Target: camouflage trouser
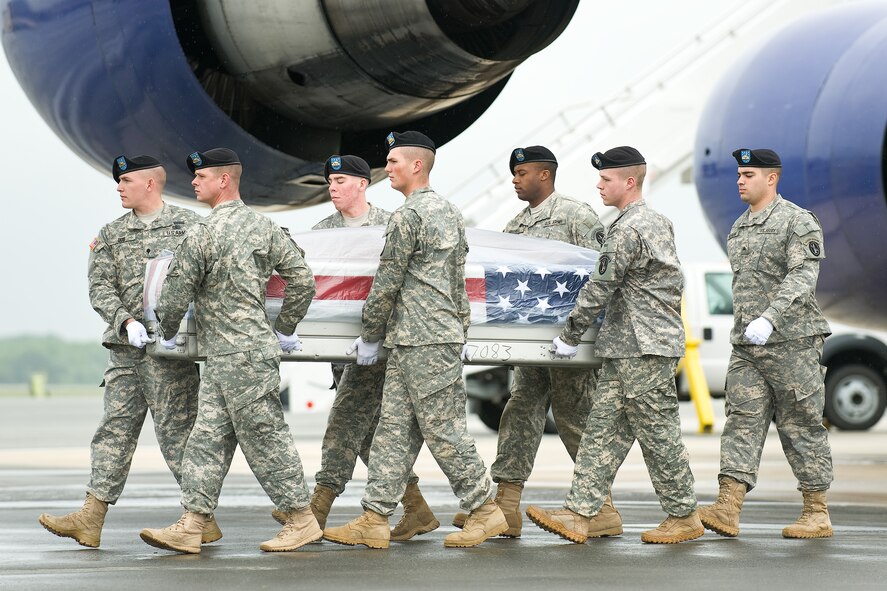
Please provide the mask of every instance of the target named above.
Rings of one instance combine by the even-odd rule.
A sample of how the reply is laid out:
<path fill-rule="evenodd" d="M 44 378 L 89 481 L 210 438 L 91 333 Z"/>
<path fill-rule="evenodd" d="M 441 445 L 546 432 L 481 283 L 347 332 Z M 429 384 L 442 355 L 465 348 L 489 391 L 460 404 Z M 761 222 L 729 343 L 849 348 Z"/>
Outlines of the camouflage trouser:
<path fill-rule="evenodd" d="M 491 476 L 495 482 L 509 482 L 522 483 L 529 478 L 541 440 L 549 405 L 556 423 L 559 435 L 571 458 L 575 460 L 588 414 L 595 381 L 593 371 L 586 369 L 523 367 L 515 367 L 514 372 L 514 382 L 500 422 L 496 460 L 491 467 Z"/>
<path fill-rule="evenodd" d="M 379 420 L 385 374 L 385 363 L 379 363 L 369 366 L 360 366 L 354 363 L 348 363 L 336 381 L 337 389 L 322 444 L 321 468 L 315 475 L 316 482 L 334 490 L 337 495 L 341 494 L 352 477 L 357 458 L 361 458 L 365 465 L 369 466 L 369 454 L 375 431 Z M 409 482 L 418 482 L 418 477 L 411 472 Z"/>
<path fill-rule="evenodd" d="M 142 350 L 129 346 L 115 345 L 110 350 L 110 360 L 105 374 L 104 413 L 91 444 L 91 475 L 87 490 L 97 498 L 112 504 L 118 500 L 125 484 L 142 427 L 148 410 L 152 413 L 156 437 L 161 451 L 177 482 L 181 484 L 182 458 L 186 443 L 197 414 L 197 394 L 199 383 L 197 366 L 193 362 L 153 359 Z"/>
<path fill-rule="evenodd" d="M 764 346 L 734 345 L 727 376 L 726 420 L 721 439 L 721 462 L 720 473 L 745 483 L 749 490 L 755 487 L 763 447 L 771 423 L 774 419 L 784 452 L 802 491 L 816 491 L 828 489 L 833 479 L 831 452 L 826 430 L 822 423 L 824 400 L 824 369 L 820 364 L 824 338 L 816 336 Z"/>
<path fill-rule="evenodd" d="M 279 348 L 275 346 L 238 353 L 207 358 L 199 392 L 198 416 L 185 450 L 182 489 L 182 504 L 187 510 L 209 515 L 215 510 L 223 481 L 238 443 L 250 467 L 260 484 L 280 511 L 289 511 L 307 506 L 309 498 L 302 467 L 289 427 L 285 421 L 279 394 Z"/>
<path fill-rule="evenodd" d="M 390 350 L 387 365 L 381 415 L 370 456 L 367 488 L 362 503 L 365 508 L 386 515 L 391 515 L 405 492 L 408 476 L 424 441 L 446 476 L 464 511 L 472 511 L 490 498 L 491 483 L 472 437 L 467 433 L 466 398 L 460 358 L 461 344 L 441 344 L 410 347 L 400 346 Z"/>
<path fill-rule="evenodd" d="M 636 439 L 639 443 L 654 488 L 664 512 L 681 518 L 695 511 L 697 505 L 688 453 L 683 443 L 674 376 L 678 359 L 649 355 L 638 358 L 604 359 L 584 434 L 576 461 L 572 487 L 565 504 L 567 508 L 588 517 L 597 514 L 609 493 L 614 477 Z"/>

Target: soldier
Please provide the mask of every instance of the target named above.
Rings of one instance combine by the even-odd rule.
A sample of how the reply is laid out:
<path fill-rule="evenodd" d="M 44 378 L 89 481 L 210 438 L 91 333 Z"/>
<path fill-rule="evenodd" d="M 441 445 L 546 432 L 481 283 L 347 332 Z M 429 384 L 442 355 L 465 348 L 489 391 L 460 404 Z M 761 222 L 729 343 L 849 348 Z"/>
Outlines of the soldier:
<path fill-rule="evenodd" d="M 192 153 L 188 158 L 197 200 L 214 208 L 208 217 L 190 229 L 171 264 L 157 310 L 163 335 L 172 335 L 162 345 L 174 349 L 176 331 L 190 301 L 194 301 L 200 345 L 207 357 L 199 394 L 198 416 L 185 450 L 183 466 L 182 503 L 186 511 L 178 522 L 164 529 L 143 529 L 140 535 L 151 546 L 189 553 L 200 553 L 199 534 L 206 519 L 216 507 L 220 490 L 238 442 L 255 476 L 279 510 L 289 515 L 277 537 L 261 544 L 262 551 L 289 551 L 320 538 L 322 533 L 310 508 L 301 462 L 284 418 L 279 393 L 280 350 L 291 351 L 302 348 L 294 329 L 307 310 L 315 291 L 313 275 L 289 233 L 241 202 L 239 188 L 242 168 L 236 153 L 226 148 Z M 264 308 L 265 287 L 273 269 L 287 282 L 283 304 L 272 331 Z"/>
<path fill-rule="evenodd" d="M 508 529 L 503 513 L 491 498 L 491 484 L 472 438 L 468 435 L 465 408 L 466 397 L 462 375 L 462 360 L 467 354 L 465 341 L 470 322 L 470 310 L 465 285 L 464 267 L 468 249 L 461 212 L 430 188 L 429 175 L 434 163 L 435 145 L 428 137 L 416 131 L 388 134 L 387 172 L 393 188 L 404 195 L 407 201 L 392 214 L 386 230 L 386 238 L 373 286 L 363 310 L 363 330 L 348 352 L 357 352 L 357 364 L 376 364 L 382 337 L 389 352 L 380 420 L 370 453 L 367 488 L 362 503 L 365 513 L 343 526 L 324 530 L 324 538 L 339 543 L 386 549 L 389 545 L 388 519 L 406 490 L 409 471 L 425 441 L 469 515 L 463 530 L 445 537 L 445 547 L 472 547 Z"/>
<path fill-rule="evenodd" d="M 495 500 L 505 514 L 509 528 L 502 535 L 508 537 L 520 537 L 522 528 L 520 501 L 525 481 L 529 478 L 543 433 L 547 412 L 550 405 L 563 444 L 574 462 L 587 417 L 595 380 L 593 371 L 586 369 L 529 367 L 515 367 L 511 391 L 500 421 L 497 457 L 490 470 L 493 481 L 498 483 Z M 590 205 L 555 192 L 555 179 L 558 164 L 554 154 L 542 145 L 514 149 L 509 163 L 516 195 L 529 205 L 506 225 L 504 232 L 557 240 L 599 251 L 604 238 L 604 229 L 597 215 Z M 608 499 L 596 524 L 600 529 L 588 536 L 614 535 L 622 532 L 621 518 Z M 457 512 L 452 524 L 460 528 L 468 515 Z"/>
<path fill-rule="evenodd" d="M 363 365 L 334 363 L 333 370 L 336 393 L 322 444 L 321 468 L 315 475 L 316 486 L 311 499 L 311 506 L 321 528 L 325 526 L 332 504 L 352 477 L 357 457 L 369 466 L 369 452 L 380 414 L 386 364 Z M 332 202 L 338 211 L 317 224 L 312 229 L 322 229 L 382 225 L 386 224 L 391 213 L 367 202 L 365 193 L 371 177 L 370 167 L 361 157 L 349 155 L 334 155 L 327 160 L 324 170 Z M 440 525 L 418 488 L 418 476 L 411 472 L 403 499 L 404 515 L 391 532 L 391 540 L 404 541 L 436 529 Z M 275 510 L 272 515 L 279 520 L 284 516 Z"/>
<path fill-rule="evenodd" d="M 530 506 L 526 515 L 540 527 L 576 543 L 585 543 L 589 531 L 597 531 L 601 512 L 617 471 L 637 439 L 657 494 L 668 517 L 656 529 L 643 532 L 641 538 L 645 543 L 677 543 L 697 538 L 705 532 L 698 516 L 689 459 L 682 437 L 674 377 L 677 363 L 684 351 L 684 334 L 680 311 L 683 278 L 676 252 L 671 221 L 647 207 L 641 195 L 647 164 L 635 148 L 624 146 L 593 155 L 591 164 L 601 171 L 598 187 L 604 204 L 617 207 L 621 213 L 610 226 L 594 273 L 582 290 L 562 332 L 552 345 L 555 356 L 574 357 L 581 337 L 604 309 L 607 313 L 597 338 L 597 353 L 604 359 L 595 396 L 576 460 L 571 491 L 562 510 L 548 511 Z"/>
<path fill-rule="evenodd" d="M 739 535 L 739 518 L 745 494 L 755 487 L 761 454 L 771 421 L 775 421 L 783 449 L 796 478 L 804 500 L 801 518 L 781 531 L 785 538 L 825 538 L 833 534 L 827 507 L 826 492 L 833 479 L 830 445 L 822 421 L 824 402 L 824 367 L 820 365 L 824 339 L 831 331 L 816 302 L 815 289 L 821 260 L 825 257 L 821 226 L 813 214 L 782 198 L 776 190 L 781 174 L 781 159 L 772 149 L 738 149 L 732 153 L 738 164 L 738 187 L 740 199 L 750 206 L 733 225 L 726 244 L 733 274 L 734 328 L 730 336 L 733 347 L 726 382 L 726 422 L 722 433 L 718 499 L 715 504 L 699 509 L 700 517 L 706 528 L 731 538 Z"/>
<path fill-rule="evenodd" d="M 146 354 L 144 347 L 150 341 L 143 323 L 143 292 L 146 261 L 166 250 L 174 250 L 181 242 L 187 229 L 200 218 L 194 212 L 164 203 L 162 195 L 167 175 L 160 162 L 151 156 L 128 157 L 122 154 L 112 162 L 112 172 L 123 207 L 132 211 L 103 227 L 91 244 L 88 272 L 90 303 L 107 324 L 101 343 L 109 350 L 110 360 L 104 376 L 104 413 L 91 444 L 91 476 L 84 505 L 79 511 L 59 517 L 43 513 L 38 519 L 44 527 L 56 535 L 73 538 L 83 546 L 98 547 L 108 504 L 115 504 L 123 490 L 147 411 L 151 410 L 157 440 L 164 458 L 177 481 L 181 484 L 182 455 L 197 412 L 198 370 L 193 362 L 156 359 Z M 215 541 L 223 536 L 210 515 L 202 534 L 202 543 Z"/>

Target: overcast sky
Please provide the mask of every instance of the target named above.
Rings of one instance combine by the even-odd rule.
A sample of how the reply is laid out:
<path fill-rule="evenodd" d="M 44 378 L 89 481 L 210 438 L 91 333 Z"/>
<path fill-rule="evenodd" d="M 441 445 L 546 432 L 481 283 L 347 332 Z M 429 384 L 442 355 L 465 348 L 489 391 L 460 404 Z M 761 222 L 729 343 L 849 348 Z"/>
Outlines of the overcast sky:
<path fill-rule="evenodd" d="M 0 64 L 0 91 L 4 98 L 0 118 L 4 207 L 0 222 L 0 245 L 3 258 L 0 297 L 0 337 L 21 334 L 51 334 L 79 340 L 99 338 L 104 324 L 88 303 L 86 273 L 88 245 L 101 226 L 122 214 L 112 178 L 81 161 L 53 134 L 28 101 L 3 57 Z M 496 102 L 478 122 L 440 150 L 431 184 L 446 196 L 492 158 L 517 146 L 541 142 L 525 135 L 567 105 L 602 100 L 616 93 L 670 50 L 681 45 L 742 3 L 695 0 L 655 3 L 632 0 L 606 3 L 584 0 L 566 31 L 555 43 L 520 66 Z M 667 214 L 674 219 L 680 250 L 702 252 L 709 258 L 721 258 L 714 241 L 705 233 L 692 185 L 662 190 L 676 205 Z M 329 204 L 298 211 L 270 214 L 275 220 L 297 232 L 305 229 L 334 210 Z M 582 159 L 588 175 L 587 190 L 575 195 L 597 207 L 601 203 L 594 187 L 598 177 L 587 163 L 592 152 L 614 147 L 589 145 Z M 370 188 L 370 201 L 394 210 L 404 199 L 385 183 Z"/>

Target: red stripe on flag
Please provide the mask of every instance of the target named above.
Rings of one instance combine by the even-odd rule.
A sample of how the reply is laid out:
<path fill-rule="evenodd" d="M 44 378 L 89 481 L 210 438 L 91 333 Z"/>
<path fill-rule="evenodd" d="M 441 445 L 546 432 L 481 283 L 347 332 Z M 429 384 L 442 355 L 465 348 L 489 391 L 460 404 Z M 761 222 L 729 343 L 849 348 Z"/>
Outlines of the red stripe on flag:
<path fill-rule="evenodd" d="M 317 275 L 315 279 L 316 285 L 316 294 L 314 299 L 321 300 L 366 300 L 372 287 L 373 276 L 339 276 Z M 486 301 L 485 278 L 466 278 L 466 285 L 469 301 L 482 302 Z M 267 285 L 266 296 L 270 298 L 283 298 L 286 281 L 277 275 L 272 275 Z"/>
<path fill-rule="evenodd" d="M 478 302 L 486 302 L 486 294 L 485 279 L 481 277 L 479 278 L 466 278 L 466 290 L 468 295 L 469 301 Z"/>
<path fill-rule="evenodd" d="M 373 276 L 337 276 L 315 275 L 316 289 L 315 300 L 366 300 L 369 294 L 373 281 Z"/>
<path fill-rule="evenodd" d="M 271 298 L 284 298 L 284 290 L 287 284 L 287 283 L 281 276 L 274 274 L 269 279 L 266 288 L 266 297 Z"/>

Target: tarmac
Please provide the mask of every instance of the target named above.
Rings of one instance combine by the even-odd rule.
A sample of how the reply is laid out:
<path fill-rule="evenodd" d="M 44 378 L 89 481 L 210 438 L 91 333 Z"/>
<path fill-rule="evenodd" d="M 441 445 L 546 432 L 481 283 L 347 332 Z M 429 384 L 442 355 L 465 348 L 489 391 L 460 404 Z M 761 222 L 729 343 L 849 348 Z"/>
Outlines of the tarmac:
<path fill-rule="evenodd" d="M 763 456 L 758 488 L 747 495 L 739 538 L 725 538 L 708 531 L 701 539 L 673 546 L 643 545 L 639 534 L 664 519 L 636 444 L 614 482 L 613 499 L 625 522 L 623 535 L 575 545 L 543 531 L 526 519 L 520 539 L 497 538 L 472 549 L 445 549 L 442 543 L 459 504 L 430 454 L 424 448 L 416 465 L 421 487 L 442 524 L 438 530 L 382 551 L 317 542 L 294 552 L 265 554 L 257 546 L 275 535 L 280 527 L 270 518 L 271 504 L 238 452 L 224 487 L 216 517 L 225 537 L 196 555 L 180 555 L 150 547 L 138 538 L 140 528 L 168 526 L 181 516 L 178 488 L 163 462 L 149 423 L 143 431 L 124 495 L 108 513 L 100 549 L 89 549 L 45 531 L 36 521 L 40 512 L 63 514 L 81 505 L 89 468 L 89 442 L 103 408 L 99 397 L 46 399 L 0 398 L 0 589 L 271 589 L 294 588 L 366 589 L 588 589 L 884 589 L 887 570 L 887 419 L 868 432 L 830 432 L 836 478 L 828 498 L 835 537 L 822 540 L 786 540 L 780 530 L 800 514 L 802 500 L 772 428 Z M 556 435 L 545 435 L 521 506 L 560 507 L 571 483 L 572 463 Z M 700 504 L 711 502 L 716 496 L 720 427 L 723 423 L 722 401 L 714 401 L 717 423 L 713 434 L 699 434 L 692 404 L 682 403 L 682 420 Z M 320 443 L 326 423 L 326 412 L 286 413 L 311 486 L 320 462 Z M 335 504 L 328 524 L 339 525 L 358 515 L 367 472 L 359 462 L 354 479 Z M 470 416 L 469 427 L 488 466 L 495 457 L 496 435 Z"/>

